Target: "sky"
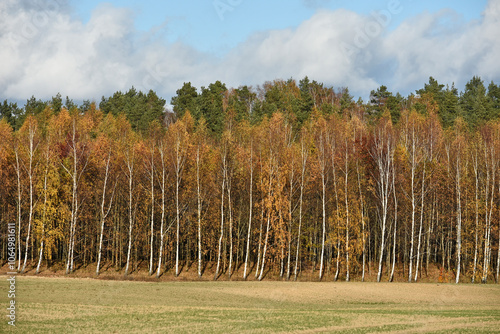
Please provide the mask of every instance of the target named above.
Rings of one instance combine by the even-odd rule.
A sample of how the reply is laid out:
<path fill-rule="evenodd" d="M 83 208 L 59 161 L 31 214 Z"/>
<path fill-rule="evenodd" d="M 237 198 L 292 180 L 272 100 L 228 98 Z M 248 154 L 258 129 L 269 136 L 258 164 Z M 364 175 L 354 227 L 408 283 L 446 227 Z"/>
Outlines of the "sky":
<path fill-rule="evenodd" d="M 0 100 L 24 101 L 32 96 L 45 100 L 59 93 L 76 101 L 100 99 L 119 90 L 125 91 L 133 87 L 144 92 L 152 89 L 169 102 L 186 81 L 199 88 L 219 80 L 231 88 L 246 85 L 254 87 L 276 79 L 301 79 L 306 77 L 336 88 L 348 87 L 352 95 L 366 99 L 371 91 L 384 84 L 391 91 L 407 95 L 423 87 L 431 75 L 442 84 L 455 84 L 460 91 L 474 75 L 481 76 L 486 85 L 490 82 L 500 83 L 500 0 L 459 1 L 401 0 L 372 1 L 364 0 L 196 0 L 176 1 L 88 0 L 0 0 Z"/>

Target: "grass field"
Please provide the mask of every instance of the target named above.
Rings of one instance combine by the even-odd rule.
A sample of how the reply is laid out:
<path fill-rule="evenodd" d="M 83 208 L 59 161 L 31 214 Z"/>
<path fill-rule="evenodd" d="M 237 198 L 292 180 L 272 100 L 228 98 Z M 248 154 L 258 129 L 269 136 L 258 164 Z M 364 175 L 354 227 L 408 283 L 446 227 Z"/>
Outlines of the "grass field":
<path fill-rule="evenodd" d="M 459 332 L 484 333 L 500 332 L 500 285 L 376 283 L 342 282 L 335 283 L 266 281 L 262 282 L 147 282 L 100 280 L 91 279 L 22 277 L 18 275 L 16 285 L 16 328 L 7 325 L 7 317 L 3 316 L 0 333 L 195 333 L 318 333 L 341 332 L 357 333 L 378 332 L 428 332 L 451 333 Z M 3 313 L 7 314 L 7 282 L 5 276 L 1 276 L 0 297 Z"/>

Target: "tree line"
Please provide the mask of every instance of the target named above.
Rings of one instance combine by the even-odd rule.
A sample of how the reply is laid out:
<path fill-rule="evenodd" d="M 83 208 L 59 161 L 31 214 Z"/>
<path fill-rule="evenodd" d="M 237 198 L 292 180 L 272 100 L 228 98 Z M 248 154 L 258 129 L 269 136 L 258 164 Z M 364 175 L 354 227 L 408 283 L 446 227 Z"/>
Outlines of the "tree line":
<path fill-rule="evenodd" d="M 97 104 L 88 102 L 78 108 L 69 98 L 64 105 L 59 95 L 45 103 L 32 98 L 22 110 L 4 101 L 0 126 L 0 208 L 2 259 L 7 260 L 7 224 L 15 221 L 17 271 L 62 265 L 68 275 L 79 267 L 95 263 L 97 276 L 106 265 L 128 274 L 143 267 L 157 277 L 170 270 L 177 277 L 185 266 L 195 266 L 200 277 L 210 272 L 215 280 L 221 276 L 263 279 L 270 270 L 285 279 L 298 279 L 306 270 L 321 278 L 364 280 L 369 270 L 377 273 L 377 280 L 418 280 L 435 266 L 452 273 L 457 281 L 486 282 L 499 279 L 500 259 L 500 150 L 499 89 L 493 82 L 486 89 L 480 78 L 473 77 L 462 94 L 431 79 L 420 91 L 405 98 L 387 91 L 385 85 L 371 92 L 370 103 L 354 102 L 346 88 L 336 90 L 314 81 L 275 80 L 255 89 L 244 87 L 229 89 L 219 81 L 200 91 L 187 82 L 172 100 L 173 114 L 164 112 L 165 101 L 152 92 L 119 92 Z"/>

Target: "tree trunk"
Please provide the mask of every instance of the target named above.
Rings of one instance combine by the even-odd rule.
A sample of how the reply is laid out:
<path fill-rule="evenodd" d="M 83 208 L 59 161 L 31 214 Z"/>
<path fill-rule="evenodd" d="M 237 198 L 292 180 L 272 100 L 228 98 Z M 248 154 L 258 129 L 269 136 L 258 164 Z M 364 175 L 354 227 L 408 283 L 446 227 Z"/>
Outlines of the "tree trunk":
<path fill-rule="evenodd" d="M 349 212 L 348 189 L 348 173 L 349 175 L 348 168 L 348 144 L 346 139 L 345 146 L 345 171 L 344 169 L 345 176 L 345 180 L 344 189 L 345 197 L 346 219 L 346 243 L 345 247 L 346 255 L 346 281 L 349 282 L 350 280 L 349 257 L 350 240 L 349 229 Z"/>
<path fill-rule="evenodd" d="M 265 266 L 266 256 L 269 237 L 270 227 L 271 214 L 272 206 L 272 202 L 271 198 L 272 194 L 272 159 L 270 156 L 269 165 L 269 179 L 268 194 L 267 198 L 269 202 L 269 204 L 267 208 L 267 224 L 264 244 L 262 257 L 261 264 L 261 268 L 260 273 L 258 279 L 260 281 L 263 279 Z"/>
<path fill-rule="evenodd" d="M 362 192 L 361 182 L 359 168 L 359 162 L 360 161 L 356 160 L 356 170 L 357 174 L 358 188 L 360 199 L 360 208 L 361 218 L 362 228 L 361 232 L 362 240 L 362 282 L 364 282 L 365 278 L 366 256 L 366 246 L 365 227 L 364 206 L 364 200 Z"/>
<path fill-rule="evenodd" d="M 323 134 L 320 135 L 319 152 L 319 160 L 321 177 L 322 187 L 322 225 L 321 248 L 320 266 L 319 273 L 319 280 L 322 280 L 324 268 L 325 238 L 326 240 L 326 178 L 326 160 Z"/>
<path fill-rule="evenodd" d="M 287 270 L 286 279 L 288 280 L 290 279 L 291 271 L 291 254 L 292 234 L 293 212 L 293 207 L 292 203 L 293 203 L 294 178 L 294 168 L 293 164 L 294 162 L 292 157 L 290 176 L 290 183 L 289 202 L 288 213 L 289 217 L 288 234 L 288 239 Z"/>
<path fill-rule="evenodd" d="M 300 261 L 300 245 L 302 226 L 303 202 L 303 197 L 305 182 L 305 174 L 307 165 L 308 153 L 305 147 L 303 140 L 301 140 L 301 181 L 300 186 L 299 209 L 299 221 L 297 239 L 296 252 L 294 274 L 294 280 L 297 281 L 298 271 L 298 265 Z"/>
<path fill-rule="evenodd" d="M 151 210 L 150 233 L 150 252 L 149 271 L 149 275 L 153 275 L 153 257 L 154 235 L 154 213 L 155 209 L 154 186 L 154 147 L 153 145 L 151 152 L 151 159 L 150 163 L 151 165 L 150 176 L 151 206 Z"/>
<path fill-rule="evenodd" d="M 457 178 L 456 182 L 457 198 L 457 251 L 457 261 L 456 278 L 455 283 L 459 284 L 461 265 L 461 252 L 462 240 L 461 236 L 462 230 L 462 218 L 461 201 L 460 170 L 460 162 L 459 157 L 459 153 L 457 156 Z"/>
<path fill-rule="evenodd" d="M 412 207 L 411 218 L 411 231 L 410 244 L 409 267 L 408 282 L 412 282 L 413 270 L 413 257 L 414 249 L 415 227 L 416 200 L 415 195 L 415 172 L 417 163 L 416 158 L 415 129 L 413 125 L 411 136 L 412 136 L 411 143 L 411 153 L 410 151 L 411 159 L 410 163 L 411 167 L 411 203 Z"/>
<path fill-rule="evenodd" d="M 220 264 L 222 248 L 222 244 L 224 233 L 224 196 L 225 192 L 226 172 L 226 155 L 227 154 L 223 153 L 222 162 L 223 174 L 221 190 L 221 217 L 220 234 L 218 243 L 218 247 L 217 264 L 216 271 L 214 276 L 214 280 L 217 280 L 218 276 L 219 276 Z"/>
<path fill-rule="evenodd" d="M 253 141 L 250 148 L 250 176 L 249 199 L 249 218 L 248 225 L 247 240 L 246 247 L 245 262 L 243 278 L 246 280 L 248 275 L 248 268 L 250 248 L 251 233 L 252 225 L 252 221 L 253 199 Z"/>
<path fill-rule="evenodd" d="M 133 219 L 133 211 L 132 207 L 133 193 L 133 171 L 134 165 L 133 161 L 129 160 L 128 164 L 128 168 L 129 176 L 128 174 L 129 182 L 129 202 L 128 208 L 129 220 L 128 241 L 128 245 L 126 265 L 125 272 L 125 276 L 127 276 L 129 271 L 130 262 L 132 246 L 132 241 Z"/>
<path fill-rule="evenodd" d="M 71 173 L 66 169 L 72 178 L 73 183 L 72 194 L 71 222 L 70 225 L 70 236 L 68 248 L 68 255 L 66 267 L 66 274 L 72 273 L 73 269 L 73 262 L 75 238 L 78 204 L 78 194 L 77 171 L 77 163 L 76 136 L 76 125 L 74 120 L 73 123 L 72 142 L 73 164 L 73 172 Z"/>
<path fill-rule="evenodd" d="M 34 156 L 38 145 L 35 145 L 35 137 L 36 131 L 33 127 L 33 123 L 29 123 L 29 149 L 28 153 L 29 157 L 28 173 L 29 183 L 29 206 L 28 223 L 28 227 L 26 239 L 25 254 L 23 266 L 21 272 L 24 272 L 26 267 L 28 255 L 29 246 L 33 217 L 34 205 L 33 201 L 34 193 L 33 185 L 34 163 Z"/>
<path fill-rule="evenodd" d="M 260 273 L 258 279 L 260 281 L 263 279 L 265 266 L 266 254 L 267 250 L 268 242 L 270 227 L 270 209 L 268 212 L 267 223 L 266 232 L 263 250 L 261 268 Z"/>
<path fill-rule="evenodd" d="M 230 279 L 232 275 L 233 265 L 233 217 L 232 206 L 231 187 L 232 175 L 229 175 L 227 181 L 228 206 L 229 214 L 229 242 L 230 246 L 229 251 L 229 261 L 228 272 L 228 276 Z"/>
<path fill-rule="evenodd" d="M 321 255 L 320 262 L 319 279 L 321 280 L 323 276 L 323 271 L 324 253 L 325 249 L 326 227 L 326 185 L 324 171 L 322 174 L 322 227 L 321 248 Z"/>
<path fill-rule="evenodd" d="M 175 166 L 176 180 L 175 202 L 176 208 L 176 257 L 175 272 L 175 276 L 178 277 L 180 272 L 179 263 L 180 257 L 179 259 L 180 253 L 180 212 L 179 195 L 179 191 L 181 180 L 181 175 L 183 164 L 183 157 L 180 151 L 181 149 L 180 145 L 181 145 L 179 137 L 176 141 L 176 147 L 175 154 L 176 162 Z"/>
<path fill-rule="evenodd" d="M 485 151 L 485 156 L 487 175 L 486 187 L 485 188 L 486 192 L 485 207 L 486 211 L 485 232 L 485 242 L 484 251 L 483 268 L 482 283 L 486 283 L 489 271 L 490 262 L 491 258 L 491 238 L 492 220 L 492 216 L 494 204 L 494 196 L 496 180 L 496 170 L 495 161 L 492 152 L 491 155 L 491 161 L 486 146 Z M 490 188 L 490 183 L 491 185 L 491 191 Z"/>
<path fill-rule="evenodd" d="M 420 254 L 422 235 L 423 226 L 424 210 L 424 203 L 425 191 L 424 193 L 425 185 L 425 170 L 426 164 L 424 160 L 422 175 L 421 196 L 420 218 L 419 233 L 418 239 L 417 254 L 415 273 L 414 281 L 417 282 L 418 278 L 419 267 L 420 259 Z"/>
<path fill-rule="evenodd" d="M 389 281 L 393 283 L 394 277 L 396 258 L 396 252 L 397 228 L 398 212 L 398 208 L 396 192 L 395 177 L 395 171 L 393 174 L 393 179 L 392 183 L 394 202 L 394 227 L 393 238 L 392 263 L 392 267 Z"/>
<path fill-rule="evenodd" d="M 374 158 L 379 172 L 377 180 L 377 185 L 379 196 L 381 212 L 381 225 L 382 227 L 380 244 L 379 261 L 377 278 L 377 282 L 380 282 L 382 273 L 382 267 L 385 244 L 385 236 L 388 211 L 388 206 L 390 191 L 393 187 L 392 182 L 393 180 L 392 175 L 394 171 L 393 168 L 393 144 L 391 135 L 387 133 L 387 129 L 384 129 L 385 134 L 382 135 L 382 129 L 380 129 L 375 139 L 375 152 L 371 153 Z"/>
<path fill-rule="evenodd" d="M 477 150 L 473 156 L 473 165 L 475 180 L 475 239 L 474 250 L 473 271 L 471 281 L 474 284 L 477 271 L 478 255 L 478 237 L 479 215 L 479 179 L 478 170 L 479 168 L 478 163 Z"/>
<path fill-rule="evenodd" d="M 161 161 L 162 169 L 162 177 L 160 185 L 161 185 L 161 196 L 162 194 L 161 203 L 161 207 L 160 230 L 160 243 L 158 251 L 159 252 L 158 259 L 158 264 L 157 268 L 156 277 L 159 278 L 161 273 L 161 269 L 163 257 L 163 253 L 165 232 L 165 215 L 166 195 L 165 197 L 166 191 L 166 178 L 167 180 L 166 171 L 165 158 L 163 142 L 159 148 L 160 157 Z"/>
<path fill-rule="evenodd" d="M 49 164 L 50 152 L 50 148 L 48 147 L 45 153 L 46 162 L 44 176 L 44 184 L 43 188 L 44 196 L 43 208 L 42 217 L 42 232 L 40 248 L 39 253 L 39 258 L 36 271 L 37 275 L 40 271 L 40 267 L 42 262 L 43 256 L 44 245 L 45 237 L 45 230 L 47 214 L 48 188 L 48 178 Z"/>
<path fill-rule="evenodd" d="M 19 155 L 18 148 L 16 145 L 15 150 L 15 159 L 16 161 L 15 168 L 17 179 L 17 218 L 18 222 L 17 237 L 17 242 L 18 264 L 17 271 L 20 271 L 22 253 L 21 236 L 21 221 L 22 216 L 21 207 L 22 209 L 21 202 L 22 198 L 21 193 L 22 195 L 21 174 L 21 169 Z"/>
<path fill-rule="evenodd" d="M 202 250 L 201 248 L 202 242 L 201 243 L 202 234 L 201 218 L 202 212 L 201 185 L 200 174 L 200 148 L 198 145 L 196 155 L 196 170 L 197 192 L 197 207 L 198 229 L 198 276 L 201 277 L 202 275 Z"/>
<path fill-rule="evenodd" d="M 109 169 L 111 154 L 111 150 L 108 153 L 108 158 L 106 164 L 104 180 L 103 188 L 103 192 L 101 201 L 100 220 L 100 232 L 99 241 L 98 258 L 96 270 L 96 275 L 99 275 L 100 270 L 101 256 L 102 252 L 103 236 L 104 232 L 105 220 L 109 213 L 112 205 L 113 195 L 112 195 L 107 212 L 105 212 L 105 202 L 107 189 L 107 185 L 109 174 Z"/>

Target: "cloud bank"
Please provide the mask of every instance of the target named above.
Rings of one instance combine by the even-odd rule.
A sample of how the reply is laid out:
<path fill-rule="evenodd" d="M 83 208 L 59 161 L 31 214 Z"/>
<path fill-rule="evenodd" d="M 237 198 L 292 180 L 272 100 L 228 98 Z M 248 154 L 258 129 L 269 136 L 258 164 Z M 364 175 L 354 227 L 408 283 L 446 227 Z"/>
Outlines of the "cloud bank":
<path fill-rule="evenodd" d="M 500 24 L 500 0 L 490 0 L 480 20 L 465 22 L 454 10 L 444 10 L 438 13 L 424 13 L 406 20 L 390 32 L 386 28 L 396 16 L 404 12 L 404 5 L 391 1 L 387 7 L 366 16 L 345 10 L 321 10 L 296 28 L 258 32 L 221 58 L 201 52 L 179 41 L 170 43 L 150 32 L 134 31 L 134 14 L 129 10 L 106 4 L 98 6 L 87 23 L 83 23 L 72 15 L 64 0 L 44 0 L 35 5 L 30 1 L 4 0 L 0 6 L 0 99 L 24 100 L 33 95 L 43 99 L 49 98 L 58 92 L 75 100 L 96 99 L 133 86 L 142 90 L 152 89 L 168 99 L 187 81 L 198 87 L 220 79 L 229 86 L 257 85 L 269 80 L 308 77 L 336 87 L 348 87 L 355 96 L 365 97 L 383 83 L 391 90 L 406 94 L 422 87 L 430 75 L 443 83 L 455 82 L 460 89 L 473 75 L 479 75 L 486 81 L 500 81 L 500 44 L 497 40 Z"/>

